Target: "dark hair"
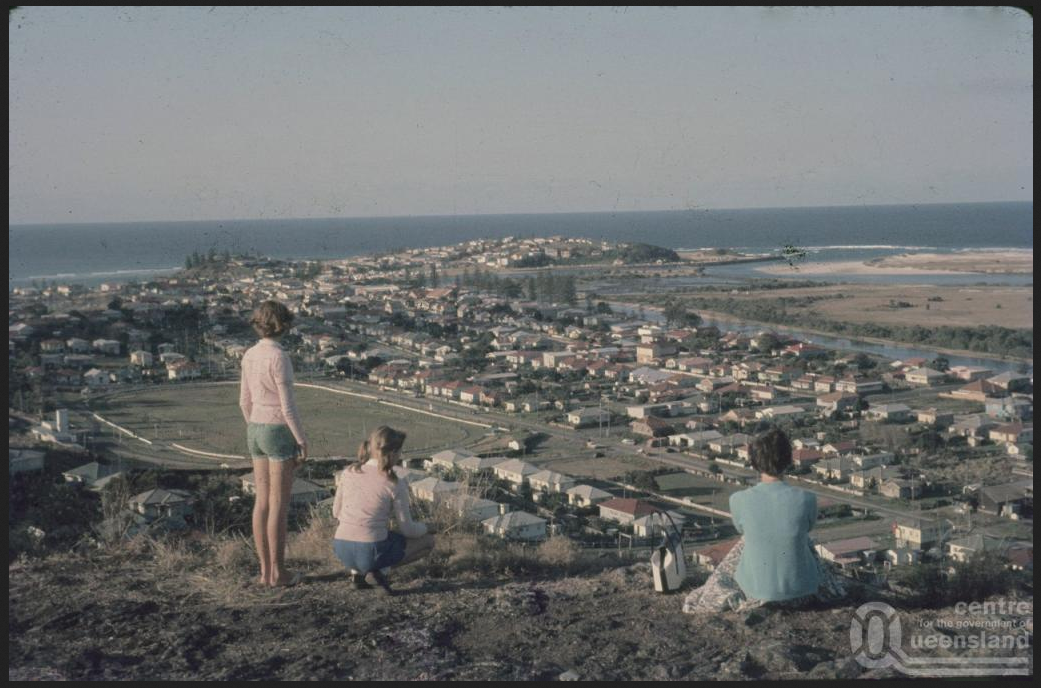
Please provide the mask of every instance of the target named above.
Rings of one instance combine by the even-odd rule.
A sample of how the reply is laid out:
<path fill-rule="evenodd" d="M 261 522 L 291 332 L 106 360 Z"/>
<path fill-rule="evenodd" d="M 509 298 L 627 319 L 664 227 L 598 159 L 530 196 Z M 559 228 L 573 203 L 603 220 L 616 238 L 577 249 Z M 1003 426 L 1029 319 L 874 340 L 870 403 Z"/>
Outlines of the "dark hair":
<path fill-rule="evenodd" d="M 378 458 L 379 468 L 391 482 L 397 482 L 397 477 L 393 470 L 395 464 L 391 459 L 394 454 L 400 451 L 406 438 L 406 433 L 393 429 L 387 426 L 379 426 L 372 431 L 367 439 L 359 445 L 358 454 L 358 462 L 349 467 L 354 471 L 359 472 L 363 464 L 374 456 Z"/>
<path fill-rule="evenodd" d="M 263 302 L 254 310 L 250 322 L 257 334 L 262 337 L 276 337 L 285 334 L 290 328 L 294 317 L 292 312 L 284 305 L 274 300 L 268 300 Z"/>
<path fill-rule="evenodd" d="M 792 449 L 790 441 L 786 434 L 778 428 L 773 428 L 756 437 L 752 442 L 750 448 L 750 460 L 752 467 L 762 473 L 779 478 L 792 463 Z"/>

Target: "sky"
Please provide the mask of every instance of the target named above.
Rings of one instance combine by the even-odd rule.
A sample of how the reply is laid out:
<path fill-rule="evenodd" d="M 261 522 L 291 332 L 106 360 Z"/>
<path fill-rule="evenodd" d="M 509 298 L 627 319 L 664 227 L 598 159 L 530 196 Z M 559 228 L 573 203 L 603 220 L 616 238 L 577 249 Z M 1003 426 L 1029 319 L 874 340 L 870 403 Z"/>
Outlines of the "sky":
<path fill-rule="evenodd" d="M 664 210 L 1008 201 L 1033 201 L 1033 40 L 1031 16 L 1009 8 L 450 8 L 28 7 L 9 16 L 9 224 Z"/>

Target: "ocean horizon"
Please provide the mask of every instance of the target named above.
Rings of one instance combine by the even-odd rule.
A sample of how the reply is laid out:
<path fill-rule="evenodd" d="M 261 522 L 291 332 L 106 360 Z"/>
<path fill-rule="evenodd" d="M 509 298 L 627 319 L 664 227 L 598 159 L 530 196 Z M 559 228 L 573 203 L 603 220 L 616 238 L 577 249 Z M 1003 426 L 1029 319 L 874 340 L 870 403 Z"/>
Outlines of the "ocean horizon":
<path fill-rule="evenodd" d="M 871 257 L 902 251 L 985 249 L 1032 249 L 1033 225 L 1032 202 L 1024 202 L 713 210 L 701 209 L 668 211 L 305 219 L 285 219 L 9 225 L 9 289 L 39 281 L 78 282 L 92 286 L 104 281 L 123 282 L 176 271 L 192 251 L 250 253 L 285 259 L 336 259 L 395 250 L 457 244 L 471 239 L 540 236 L 584 237 L 615 242 L 643 242 L 674 249 L 727 248 L 765 253 L 793 244 L 826 258 Z"/>

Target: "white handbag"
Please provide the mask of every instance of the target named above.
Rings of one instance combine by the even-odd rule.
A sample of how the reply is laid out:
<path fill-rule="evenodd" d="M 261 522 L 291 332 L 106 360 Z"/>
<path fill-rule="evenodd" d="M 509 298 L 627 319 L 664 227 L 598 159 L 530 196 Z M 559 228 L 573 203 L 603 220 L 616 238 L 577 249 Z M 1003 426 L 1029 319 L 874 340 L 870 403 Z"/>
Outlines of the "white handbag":
<path fill-rule="evenodd" d="M 663 593 L 674 592 L 682 586 L 687 574 L 685 559 L 682 544 L 682 533 L 670 516 L 664 512 L 657 512 L 662 517 L 663 538 L 662 542 L 651 556 L 651 564 L 655 590 Z"/>

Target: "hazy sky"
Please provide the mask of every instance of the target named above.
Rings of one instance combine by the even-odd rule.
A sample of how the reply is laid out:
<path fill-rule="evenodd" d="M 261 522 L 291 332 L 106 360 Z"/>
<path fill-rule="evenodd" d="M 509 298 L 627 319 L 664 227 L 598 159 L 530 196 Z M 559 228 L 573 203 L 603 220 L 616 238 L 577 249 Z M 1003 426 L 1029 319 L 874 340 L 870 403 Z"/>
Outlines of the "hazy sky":
<path fill-rule="evenodd" d="M 15 11 L 9 20 L 9 219 L 10 223 L 226 219 L 680 209 L 1033 200 L 1033 19 L 1015 9 L 913 8 L 758 9 L 754 8 L 30 8 Z"/>

